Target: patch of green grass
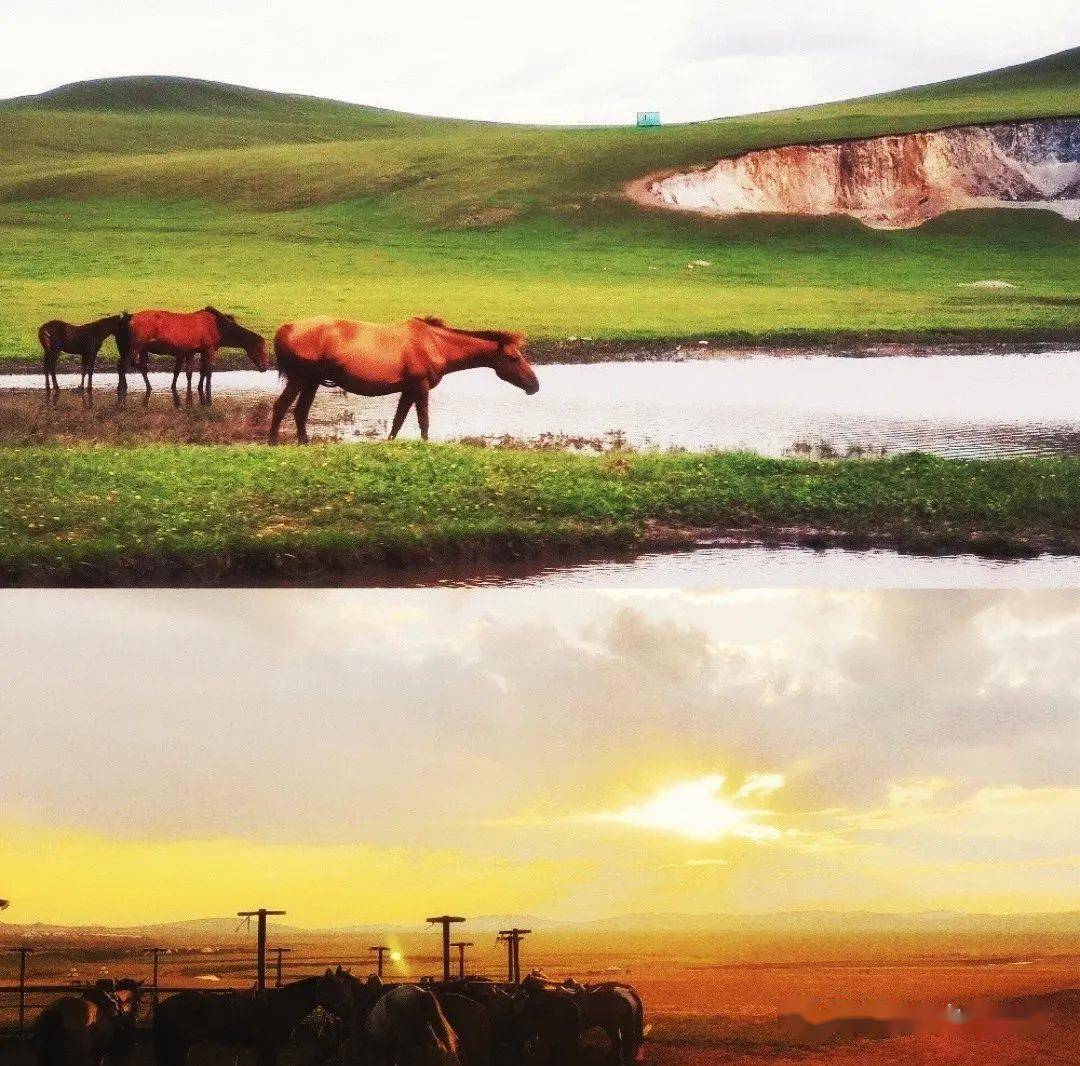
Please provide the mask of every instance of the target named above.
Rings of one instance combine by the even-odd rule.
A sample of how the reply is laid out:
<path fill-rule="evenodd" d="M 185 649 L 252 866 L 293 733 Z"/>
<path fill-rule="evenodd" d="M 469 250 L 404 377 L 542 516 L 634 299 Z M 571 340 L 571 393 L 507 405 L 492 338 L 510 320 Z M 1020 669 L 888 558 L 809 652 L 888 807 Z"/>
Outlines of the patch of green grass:
<path fill-rule="evenodd" d="M 1080 329 L 1075 225 L 1034 211 L 959 214 L 904 233 L 871 232 L 852 220 L 747 219 L 720 221 L 635 209 L 621 196 L 623 183 L 654 170 L 695 164 L 756 147 L 1074 112 L 1080 80 L 1080 49 L 1019 68 L 863 100 L 657 129 L 523 127 L 437 119 L 180 79 L 129 78 L 84 84 L 0 105 L 0 359 L 36 354 L 36 327 L 50 316 L 81 321 L 123 308 L 227 306 L 267 334 L 286 319 L 315 312 L 385 320 L 431 311 L 463 325 L 515 327 L 544 342 L 576 335 L 614 341 L 713 337 L 740 340 L 964 337 L 980 335 L 1074 338 Z M 958 283 L 999 276 L 1018 287 L 1000 292 L 960 290 Z M 687 270 L 692 260 L 709 260 L 711 267 Z"/>
<path fill-rule="evenodd" d="M 702 223 L 683 216 L 661 218 L 618 205 L 576 221 L 539 216 L 487 230 L 421 230 L 385 220 L 378 205 L 360 202 L 274 214 L 255 214 L 208 205 L 110 201 L 74 206 L 65 202 L 0 206 L 0 226 L 8 252 L 0 263 L 0 355 L 19 358 L 36 354 L 36 326 L 53 316 L 81 322 L 122 308 L 223 306 L 269 336 L 282 321 L 314 313 L 386 321 L 434 311 L 460 326 L 522 328 L 533 341 L 552 342 L 572 336 L 621 341 L 703 337 L 750 340 L 997 335 L 1058 336 L 1080 333 L 1080 311 L 1069 295 L 1080 291 L 1075 225 L 1057 217 L 1012 213 L 973 213 L 936 220 L 920 230 L 886 234 L 867 230 L 850 220 L 748 219 Z M 1018 287 L 1000 291 L 961 289 L 959 283 L 1000 276 Z M 709 268 L 687 269 L 695 258 L 713 263 Z"/>
<path fill-rule="evenodd" d="M 246 581 L 279 575 L 302 582 L 331 571 L 467 559 L 536 558 L 670 543 L 689 529 L 751 530 L 764 534 L 794 527 L 904 546 L 1019 552 L 1041 547 L 1080 549 L 1080 459 L 1055 459 L 960 462 L 913 455 L 874 461 L 773 460 L 740 454 L 634 454 L 591 457 L 556 453 L 482 449 L 459 445 L 357 445 L 300 448 L 163 446 L 133 448 L 35 447 L 0 449 L 0 573 L 7 582 Z"/>

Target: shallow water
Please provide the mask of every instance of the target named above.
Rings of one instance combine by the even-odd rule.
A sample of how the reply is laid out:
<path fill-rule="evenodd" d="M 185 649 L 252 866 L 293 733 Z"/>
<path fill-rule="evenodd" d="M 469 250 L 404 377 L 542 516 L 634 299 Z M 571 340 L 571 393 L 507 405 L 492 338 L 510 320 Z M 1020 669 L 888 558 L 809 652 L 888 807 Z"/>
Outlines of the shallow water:
<path fill-rule="evenodd" d="M 459 587 L 495 585 L 514 587 L 681 588 L 739 587 L 744 588 L 900 588 L 911 589 L 1012 588 L 1044 589 L 1080 587 L 1080 557 L 1042 555 L 1038 558 L 1010 561 L 989 560 L 972 555 L 920 557 L 886 550 L 811 549 L 796 547 L 749 546 L 714 548 L 663 554 L 648 554 L 631 559 L 517 571 L 511 568 L 480 574 L 443 574 L 427 579 L 424 584 Z"/>
<path fill-rule="evenodd" d="M 549 436 L 568 446 L 609 446 L 615 440 L 633 447 L 746 450 L 780 456 L 810 446 L 844 454 L 855 448 L 873 453 L 918 450 L 956 457 L 1016 455 L 1080 454 L 1080 353 L 905 356 L 865 359 L 830 356 L 757 356 L 661 362 L 539 366 L 541 392 L 530 398 L 484 370 L 448 376 L 433 393 L 431 403 L 432 438 L 439 440 L 510 437 L 531 442 Z M 351 440 L 385 435 L 397 398 L 362 398 L 322 389 L 312 411 L 312 431 Z M 215 375 L 215 393 L 266 398 L 280 388 L 276 374 L 233 370 Z M 0 388 L 41 387 L 41 375 L 0 375 Z M 170 375 L 152 374 L 155 404 L 166 400 Z M 116 379 L 100 374 L 97 396 L 109 395 Z M 402 436 L 417 436 L 415 419 L 411 417 Z M 76 375 L 62 375 L 62 388 L 77 385 Z M 133 378 L 131 397 L 141 395 Z"/>

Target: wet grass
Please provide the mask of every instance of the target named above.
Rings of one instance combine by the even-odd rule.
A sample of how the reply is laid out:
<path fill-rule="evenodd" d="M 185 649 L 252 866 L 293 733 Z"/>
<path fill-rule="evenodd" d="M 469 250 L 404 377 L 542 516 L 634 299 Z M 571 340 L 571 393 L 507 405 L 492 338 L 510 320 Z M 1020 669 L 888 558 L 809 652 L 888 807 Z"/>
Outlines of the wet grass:
<path fill-rule="evenodd" d="M 684 544 L 700 533 L 741 531 L 764 537 L 796 537 L 811 544 L 828 538 L 926 551 L 966 550 L 1005 556 L 1041 550 L 1080 551 L 1080 459 L 951 461 L 916 455 L 880 460 L 773 460 L 742 454 L 615 454 L 594 456 L 449 445 L 359 444 L 270 449 L 262 446 L 30 447 L 0 449 L 0 575 L 6 583 L 82 584 L 316 582 L 323 576 L 385 571 L 448 562 L 548 559 Z"/>

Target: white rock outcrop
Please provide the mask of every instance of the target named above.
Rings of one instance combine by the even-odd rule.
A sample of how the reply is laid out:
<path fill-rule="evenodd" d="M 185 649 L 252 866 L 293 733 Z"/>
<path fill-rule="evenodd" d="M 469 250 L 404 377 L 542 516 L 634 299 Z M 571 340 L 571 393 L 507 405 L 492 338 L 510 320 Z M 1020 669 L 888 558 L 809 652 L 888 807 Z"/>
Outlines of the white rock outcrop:
<path fill-rule="evenodd" d="M 630 186 L 630 197 L 645 205 L 717 216 L 748 214 L 851 215 L 874 229 L 914 228 L 945 212 L 977 208 L 1041 208 L 1080 221 L 1080 118 L 1060 119 L 957 128 L 828 144 L 798 145 L 761 150 L 719 160 L 706 168 L 654 176 Z"/>

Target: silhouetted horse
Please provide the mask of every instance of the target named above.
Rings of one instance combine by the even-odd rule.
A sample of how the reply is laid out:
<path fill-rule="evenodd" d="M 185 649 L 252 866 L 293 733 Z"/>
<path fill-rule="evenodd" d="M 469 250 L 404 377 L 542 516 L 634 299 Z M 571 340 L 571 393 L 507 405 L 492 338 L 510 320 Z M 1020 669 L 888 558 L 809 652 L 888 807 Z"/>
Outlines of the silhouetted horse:
<path fill-rule="evenodd" d="M 485 978 L 464 978 L 439 985 L 440 1003 L 444 994 L 452 994 L 466 997 L 483 1006 L 487 1015 L 490 1030 L 491 1058 L 493 1062 L 503 1064 L 513 1058 L 515 1045 L 514 997 L 509 989 Z M 454 1019 L 448 1012 L 451 1024 L 456 1026 Z"/>
<path fill-rule="evenodd" d="M 294 402 L 298 441 L 307 443 L 306 419 L 319 386 L 337 386 L 348 392 L 366 396 L 401 394 L 389 437 L 394 440 L 414 404 L 422 438 L 429 438 L 428 394 L 447 373 L 482 367 L 493 369 L 500 378 L 532 395 L 539 390 L 538 378 L 522 352 L 525 340 L 522 334 L 494 331 L 471 332 L 452 328 L 437 318 L 413 318 L 402 324 L 386 325 L 318 317 L 283 324 L 275 336 L 275 351 L 279 373 L 286 379 L 285 387 L 273 408 L 269 442 L 277 443 L 280 423 Z"/>
<path fill-rule="evenodd" d="M 621 1066 L 633 1066 L 643 1042 L 643 1022 L 640 997 L 630 986 L 612 982 L 596 986 L 583 986 L 568 980 L 563 986 L 571 991 L 581 1016 L 581 1034 L 596 1028 L 603 1030 L 611 1044 L 607 1062 Z"/>
<path fill-rule="evenodd" d="M 493 1045 L 492 1024 L 485 1006 L 474 999 L 461 994 L 440 990 L 435 992 L 439 1005 L 457 1039 L 457 1050 L 461 1066 L 491 1066 Z"/>
<path fill-rule="evenodd" d="M 210 401 L 213 364 L 219 349 L 223 347 L 242 348 L 259 371 L 265 371 L 269 365 L 266 341 L 262 336 L 238 324 L 235 318 L 212 307 L 207 307 L 199 311 L 187 313 L 154 310 L 139 311 L 131 317 L 131 336 L 129 358 L 122 361 L 118 391 L 126 392 L 126 371 L 129 365 L 139 370 L 142 375 L 146 389 L 150 390 L 147 368 L 150 353 L 174 356 L 174 369 L 172 387 L 175 394 L 181 368 L 186 368 L 187 388 L 190 393 L 195 354 L 200 356 L 199 396 L 205 403 Z"/>
<path fill-rule="evenodd" d="M 129 1055 L 134 1041 L 135 1023 L 142 982 L 124 979 L 114 984 L 110 981 L 102 981 L 84 993 L 65 996 L 48 1005 L 36 1019 L 33 1033 L 37 1066 L 98 1066 L 107 1058 L 113 1062 L 123 1062 Z"/>
<path fill-rule="evenodd" d="M 580 1059 L 581 1014 L 573 993 L 530 975 L 522 984 L 522 995 L 515 1001 L 514 1012 L 518 1060 L 528 1055 L 530 1062 L 540 1066 L 576 1066 Z"/>
<path fill-rule="evenodd" d="M 76 325 L 59 320 L 50 320 L 39 327 L 38 338 L 43 350 L 43 359 L 46 389 L 59 391 L 56 373 L 59 357 L 63 353 L 81 356 L 81 377 L 79 389 L 93 386 L 93 375 L 98 354 L 106 339 L 112 335 L 115 339 L 121 363 L 130 344 L 129 327 L 131 316 L 126 312 L 81 325 Z"/>
<path fill-rule="evenodd" d="M 197 1043 L 209 1043 L 257 1050 L 259 1066 L 274 1066 L 280 1051 L 290 1040 L 293 1031 L 301 1021 L 319 1007 L 340 1017 L 347 1017 L 351 1010 L 351 999 L 348 986 L 340 970 L 336 974 L 328 969 L 324 975 L 307 978 L 259 993 L 217 993 L 201 990 L 180 992 L 161 1003 L 157 1008 L 154 1027 L 155 1066 L 184 1066 L 190 1048 Z"/>
<path fill-rule="evenodd" d="M 384 992 L 369 1013 L 365 1028 L 365 1053 L 367 1066 L 461 1066 L 457 1037 L 432 992 L 416 985 L 398 985 Z"/>

